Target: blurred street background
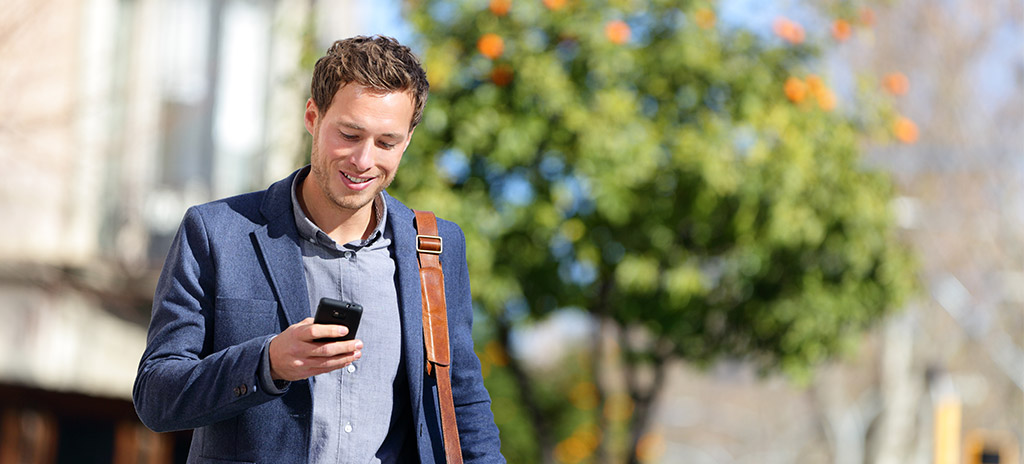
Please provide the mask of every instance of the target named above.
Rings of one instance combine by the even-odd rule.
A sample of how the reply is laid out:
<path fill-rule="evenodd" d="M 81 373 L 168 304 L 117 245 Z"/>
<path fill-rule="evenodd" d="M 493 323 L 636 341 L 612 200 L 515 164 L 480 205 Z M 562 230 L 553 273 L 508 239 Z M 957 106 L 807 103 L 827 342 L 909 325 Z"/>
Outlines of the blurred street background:
<path fill-rule="evenodd" d="M 131 403 L 131 388 L 145 340 L 154 287 L 172 237 L 187 206 L 263 188 L 308 162 L 309 144 L 302 120 L 312 65 L 334 40 L 359 34 L 393 35 L 420 55 L 432 86 L 426 111 L 390 192 L 409 205 L 458 222 L 466 232 L 476 314 L 474 332 L 506 458 L 513 463 L 653 463 L 1020 464 L 1024 430 L 1024 4 L 1019 0 L 598 0 L 387 0 L 3 0 L 0 18 L 0 463 L 184 463 L 191 433 L 154 434 L 139 423 Z"/>

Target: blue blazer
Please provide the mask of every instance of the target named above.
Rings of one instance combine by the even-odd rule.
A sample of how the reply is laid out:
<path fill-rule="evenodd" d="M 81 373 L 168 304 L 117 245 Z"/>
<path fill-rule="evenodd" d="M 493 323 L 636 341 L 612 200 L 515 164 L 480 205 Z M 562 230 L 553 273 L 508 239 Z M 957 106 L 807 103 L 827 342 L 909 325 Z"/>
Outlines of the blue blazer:
<path fill-rule="evenodd" d="M 142 422 L 155 431 L 194 429 L 188 463 L 258 462 L 263 463 L 307 463 L 313 401 L 308 380 L 292 382 L 285 395 L 272 395 L 262 390 L 257 374 L 264 342 L 288 326 L 311 316 L 297 230 L 293 217 L 290 187 L 297 172 L 263 190 L 189 208 L 172 245 L 157 286 L 145 352 L 142 356 L 133 391 L 134 404 Z M 441 258 L 444 273 L 450 338 L 453 393 L 462 451 L 466 462 L 502 462 L 499 439 L 471 336 L 472 312 L 464 237 L 458 225 L 440 219 L 437 224 L 445 246 Z M 421 294 L 415 245 L 414 212 L 385 193 L 388 213 L 387 226 L 392 232 L 402 336 L 402 364 L 407 381 L 412 421 L 404 455 L 418 456 L 421 463 L 445 462 L 436 383 L 425 371 Z"/>

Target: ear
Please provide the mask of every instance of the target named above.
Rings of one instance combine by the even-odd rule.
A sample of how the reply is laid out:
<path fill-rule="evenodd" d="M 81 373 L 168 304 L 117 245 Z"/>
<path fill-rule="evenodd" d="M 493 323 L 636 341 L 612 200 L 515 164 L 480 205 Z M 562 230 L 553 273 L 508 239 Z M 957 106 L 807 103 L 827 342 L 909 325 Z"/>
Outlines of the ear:
<path fill-rule="evenodd" d="M 319 115 L 319 111 L 313 99 L 309 98 L 306 104 L 306 109 L 304 119 L 306 129 L 311 135 L 315 136 L 314 132 Z"/>

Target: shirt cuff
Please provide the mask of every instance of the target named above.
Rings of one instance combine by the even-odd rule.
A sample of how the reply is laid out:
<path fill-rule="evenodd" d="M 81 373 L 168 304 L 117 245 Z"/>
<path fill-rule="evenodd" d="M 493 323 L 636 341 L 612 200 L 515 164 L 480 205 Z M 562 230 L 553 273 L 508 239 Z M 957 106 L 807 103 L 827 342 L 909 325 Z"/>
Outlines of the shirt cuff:
<path fill-rule="evenodd" d="M 290 382 L 283 380 L 274 380 L 271 375 L 269 351 L 269 345 L 274 337 L 270 337 L 265 342 L 262 349 L 262 353 L 257 375 L 261 386 L 266 393 L 273 395 L 283 395 L 287 390 Z"/>

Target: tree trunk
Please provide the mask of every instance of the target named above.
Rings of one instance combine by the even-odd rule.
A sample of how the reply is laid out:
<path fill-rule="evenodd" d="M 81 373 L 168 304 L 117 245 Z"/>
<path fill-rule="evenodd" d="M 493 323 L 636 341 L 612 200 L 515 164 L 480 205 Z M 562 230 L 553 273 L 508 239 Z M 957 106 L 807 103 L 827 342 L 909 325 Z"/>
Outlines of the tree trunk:
<path fill-rule="evenodd" d="M 914 442 L 914 415 L 922 392 L 913 368 L 914 329 L 908 312 L 888 322 L 884 328 L 884 342 L 881 360 L 882 373 L 879 387 L 884 407 L 879 420 L 877 454 L 874 461 L 878 464 L 895 464 L 908 462 L 912 449 L 907 445 Z"/>
<path fill-rule="evenodd" d="M 508 367 L 511 371 L 515 380 L 520 404 L 526 411 L 533 426 L 534 440 L 540 449 L 542 462 L 549 463 L 554 462 L 554 437 L 539 404 L 537 402 L 532 380 L 518 359 L 511 355 L 507 355 Z M 501 318 L 496 318 L 498 340 L 505 353 L 511 353 L 509 346 L 509 339 L 511 328 L 509 322 Z"/>
<path fill-rule="evenodd" d="M 591 371 L 597 395 L 597 405 L 595 409 L 595 422 L 601 435 L 595 450 L 595 463 L 612 464 L 611 458 L 608 453 L 608 420 L 604 412 L 607 395 L 607 387 L 601 374 L 611 363 L 610 354 L 604 349 L 605 343 L 605 333 L 609 325 L 609 297 L 612 286 L 612 280 L 606 276 L 602 281 L 595 302 L 592 306 L 594 315 L 598 323 L 591 345 Z"/>
<path fill-rule="evenodd" d="M 638 368 L 637 363 L 628 361 L 624 363 L 626 370 L 626 378 L 629 394 L 634 403 L 633 413 L 630 422 L 630 437 L 627 461 L 631 464 L 640 464 L 639 450 L 640 442 L 650 428 L 650 423 L 653 418 L 654 404 L 664 386 L 668 361 L 671 355 L 671 344 L 659 339 L 651 351 L 652 356 L 651 365 L 653 372 L 653 378 L 649 385 L 641 385 L 637 375 Z M 620 334 L 620 339 L 624 350 L 631 350 L 625 335 L 627 331 L 623 330 Z"/>

